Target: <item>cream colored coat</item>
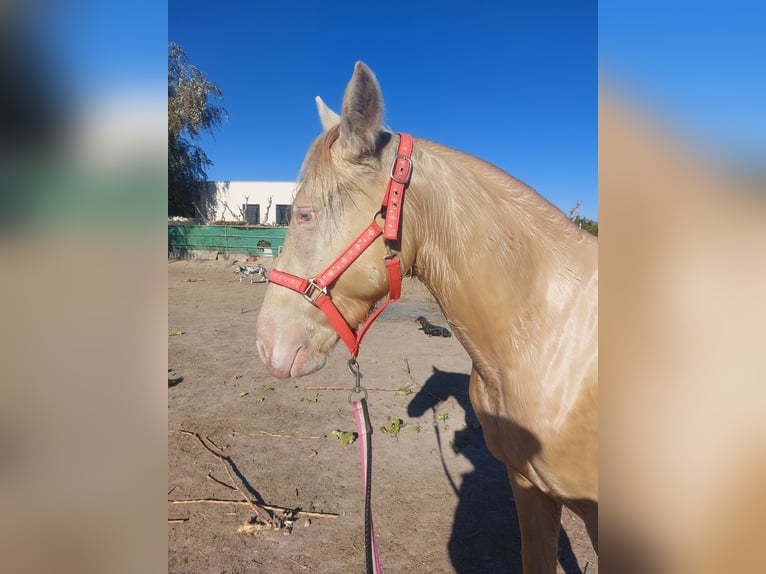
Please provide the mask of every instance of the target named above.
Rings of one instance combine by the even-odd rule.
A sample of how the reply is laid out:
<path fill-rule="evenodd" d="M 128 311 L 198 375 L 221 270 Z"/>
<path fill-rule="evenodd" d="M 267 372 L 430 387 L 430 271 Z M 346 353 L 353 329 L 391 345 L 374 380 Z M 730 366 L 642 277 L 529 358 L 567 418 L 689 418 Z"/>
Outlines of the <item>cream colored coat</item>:
<path fill-rule="evenodd" d="M 413 175 L 404 200 L 400 250 L 402 270 L 420 279 L 436 297 L 455 335 L 473 360 L 469 397 L 481 423 L 488 449 L 507 466 L 521 527 L 524 573 L 554 573 L 556 565 L 561 506 L 565 503 L 584 519 L 595 547 L 597 539 L 598 480 L 598 267 L 597 239 L 576 227 L 557 209 L 529 187 L 486 162 L 429 141 L 414 138 Z M 380 204 L 398 138 L 382 127 L 382 98 L 376 78 L 364 64 L 358 63 L 344 97 L 342 113 L 339 117 L 317 100 L 325 131 L 315 142 L 306 157 L 301 185 L 293 205 L 293 219 L 278 263 L 280 270 L 307 278 L 321 271 L 367 225 Z M 270 284 L 260 315 L 256 336 L 259 353 L 272 374 L 278 378 L 297 377 L 319 370 L 338 338 L 323 315 L 296 293 Z M 330 295 L 350 325 L 357 326 L 388 290 L 381 238 L 331 287 Z"/>

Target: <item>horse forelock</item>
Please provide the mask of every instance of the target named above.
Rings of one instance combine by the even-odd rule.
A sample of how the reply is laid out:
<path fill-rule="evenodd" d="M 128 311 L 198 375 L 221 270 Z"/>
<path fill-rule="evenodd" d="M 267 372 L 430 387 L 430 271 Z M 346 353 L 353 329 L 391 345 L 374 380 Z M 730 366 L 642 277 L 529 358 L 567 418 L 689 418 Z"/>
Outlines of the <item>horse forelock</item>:
<path fill-rule="evenodd" d="M 379 169 L 380 163 L 376 156 L 361 158 L 347 158 L 339 148 L 340 126 L 334 126 L 320 135 L 309 148 L 301 169 L 295 198 L 295 202 L 311 205 L 325 210 L 328 219 L 339 224 L 344 208 L 356 205 L 355 196 L 359 193 L 368 194 L 368 190 L 365 182 L 373 172 Z"/>
<path fill-rule="evenodd" d="M 310 202 L 318 206 L 325 207 L 331 195 L 329 188 L 327 174 L 333 172 L 333 162 L 330 149 L 338 137 L 339 133 L 338 125 L 318 136 L 310 147 L 303 161 L 298 180 L 299 184 L 296 199 L 300 198 L 305 202 Z"/>

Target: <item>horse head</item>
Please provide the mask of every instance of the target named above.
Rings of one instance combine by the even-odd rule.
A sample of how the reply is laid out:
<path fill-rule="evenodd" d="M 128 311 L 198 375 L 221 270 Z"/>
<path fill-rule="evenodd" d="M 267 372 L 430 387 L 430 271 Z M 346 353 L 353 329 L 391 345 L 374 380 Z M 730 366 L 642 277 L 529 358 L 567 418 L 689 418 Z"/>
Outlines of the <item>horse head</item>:
<path fill-rule="evenodd" d="M 278 264 L 280 271 L 304 278 L 312 278 L 319 274 L 377 217 L 388 176 L 381 160 L 393 136 L 382 127 L 383 105 L 381 92 L 375 76 L 365 64 L 358 62 L 344 95 L 341 114 L 337 115 L 317 97 L 317 105 L 324 132 L 314 141 L 305 158 L 292 208 L 292 216 Z M 256 339 L 259 354 L 272 375 L 279 378 L 298 377 L 317 371 L 325 365 L 327 355 L 339 338 L 329 321 L 307 296 L 271 283 L 267 290 L 258 321 Z M 349 325 L 355 327 L 367 317 L 376 302 L 386 294 L 389 286 L 385 262 L 386 249 L 382 238 L 378 237 L 327 289 L 335 306 Z"/>

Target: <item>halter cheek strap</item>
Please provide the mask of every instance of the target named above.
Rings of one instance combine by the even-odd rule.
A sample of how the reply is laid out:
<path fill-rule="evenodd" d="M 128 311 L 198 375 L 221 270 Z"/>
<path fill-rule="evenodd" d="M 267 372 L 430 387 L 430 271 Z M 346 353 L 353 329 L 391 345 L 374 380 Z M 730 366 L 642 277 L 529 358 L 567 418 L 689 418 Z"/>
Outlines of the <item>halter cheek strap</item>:
<path fill-rule="evenodd" d="M 411 178 L 413 141 L 409 134 L 399 133 L 400 141 L 382 203 L 380 213 L 385 219 L 383 228 L 374 220 L 339 257 L 320 274 L 312 279 L 305 279 L 274 269 L 269 274 L 268 281 L 300 293 L 311 303 L 320 309 L 328 319 L 336 332 L 346 345 L 353 357 L 357 357 L 362 338 L 372 323 L 390 303 L 399 299 L 401 295 L 401 271 L 398 256 L 390 252 L 386 257 L 386 266 L 389 283 L 389 294 L 387 300 L 372 313 L 357 331 L 350 326 L 332 301 L 327 288 L 382 234 L 386 242 L 398 240 L 400 234 L 401 210 L 404 192 Z"/>

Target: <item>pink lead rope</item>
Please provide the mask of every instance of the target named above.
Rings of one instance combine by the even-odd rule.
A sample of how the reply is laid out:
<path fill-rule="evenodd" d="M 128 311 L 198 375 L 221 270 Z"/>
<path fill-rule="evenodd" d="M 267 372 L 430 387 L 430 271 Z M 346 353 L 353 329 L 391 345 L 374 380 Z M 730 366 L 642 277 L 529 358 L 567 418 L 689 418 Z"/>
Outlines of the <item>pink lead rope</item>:
<path fill-rule="evenodd" d="M 369 438 L 372 432 L 366 401 L 364 395 L 360 400 L 352 402 L 359 439 L 359 448 L 361 463 L 365 505 L 365 540 L 367 573 L 378 574 L 382 573 L 371 509 L 371 475 L 372 453 L 369 443 Z"/>

